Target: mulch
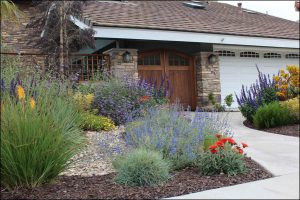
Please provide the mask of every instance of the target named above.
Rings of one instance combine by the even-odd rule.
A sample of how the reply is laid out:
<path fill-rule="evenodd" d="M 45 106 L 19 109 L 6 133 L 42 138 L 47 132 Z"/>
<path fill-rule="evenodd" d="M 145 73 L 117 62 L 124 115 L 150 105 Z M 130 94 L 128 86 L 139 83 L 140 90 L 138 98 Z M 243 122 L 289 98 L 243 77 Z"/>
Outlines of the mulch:
<path fill-rule="evenodd" d="M 246 120 L 245 122 L 244 120 L 244 125 L 250 128 L 254 129 L 268 132 L 278 134 L 289 136 L 299 137 L 300 136 L 299 131 L 299 124 L 295 124 L 283 126 L 276 127 L 270 128 L 259 129 L 255 128 L 253 124 L 250 122 Z"/>
<path fill-rule="evenodd" d="M 122 199 L 154 199 L 170 197 L 192 193 L 212 189 L 233 185 L 259 180 L 272 177 L 272 175 L 251 159 L 247 157 L 245 159 L 248 172 L 240 175 L 229 177 L 223 174 L 211 176 L 202 176 L 197 172 L 195 168 L 188 168 L 173 173 L 171 179 L 164 184 L 157 187 L 130 187 L 116 184 L 113 180 L 116 174 L 113 173 L 105 175 L 88 177 L 76 176 L 60 176 L 55 183 L 42 185 L 43 186 L 32 189 L 21 188 L 10 191 L 4 190 L 1 186 L 1 199 Z"/>

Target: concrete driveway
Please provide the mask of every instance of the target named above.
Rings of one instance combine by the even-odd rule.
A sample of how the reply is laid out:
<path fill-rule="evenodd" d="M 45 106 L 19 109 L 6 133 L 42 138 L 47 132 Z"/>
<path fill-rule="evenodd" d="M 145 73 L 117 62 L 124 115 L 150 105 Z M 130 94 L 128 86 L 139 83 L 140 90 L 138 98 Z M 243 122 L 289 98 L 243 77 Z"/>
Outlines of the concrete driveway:
<path fill-rule="evenodd" d="M 246 153 L 265 168 L 272 173 L 275 177 L 273 178 L 248 183 L 211 190 L 170 198 L 171 199 L 299 199 L 299 137 L 294 137 L 281 135 L 264 132 L 247 128 L 243 124 L 244 119 L 240 112 L 231 112 L 229 115 L 231 127 L 235 134 L 234 137 L 237 142 L 246 142 L 250 147 L 246 149 Z"/>

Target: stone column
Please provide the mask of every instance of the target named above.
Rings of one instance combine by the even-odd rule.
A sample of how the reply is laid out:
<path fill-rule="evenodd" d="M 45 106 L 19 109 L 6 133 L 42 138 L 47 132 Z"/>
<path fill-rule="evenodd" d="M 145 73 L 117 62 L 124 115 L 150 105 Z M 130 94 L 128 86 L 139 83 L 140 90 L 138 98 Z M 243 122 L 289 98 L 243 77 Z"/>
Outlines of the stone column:
<path fill-rule="evenodd" d="M 221 103 L 221 92 L 220 77 L 219 60 L 218 55 L 212 52 L 199 52 L 194 55 L 195 60 L 196 76 L 197 99 L 197 106 L 201 108 L 206 108 L 211 106 L 209 102 L 208 97 L 209 93 L 213 93 L 214 97 L 215 97 L 216 103 Z M 210 64 L 208 60 L 209 55 L 210 55 L 213 54 L 217 56 L 217 60 L 214 64 Z"/>
<path fill-rule="evenodd" d="M 121 77 L 128 76 L 133 76 L 134 78 L 138 78 L 137 61 L 138 58 L 137 49 L 128 49 L 118 48 L 114 48 L 104 52 L 104 54 L 106 54 L 110 55 L 110 66 L 112 74 L 116 77 L 123 78 Z M 126 62 L 123 61 L 123 55 L 126 51 L 130 53 L 130 55 L 132 58 L 131 62 L 126 63 Z"/>

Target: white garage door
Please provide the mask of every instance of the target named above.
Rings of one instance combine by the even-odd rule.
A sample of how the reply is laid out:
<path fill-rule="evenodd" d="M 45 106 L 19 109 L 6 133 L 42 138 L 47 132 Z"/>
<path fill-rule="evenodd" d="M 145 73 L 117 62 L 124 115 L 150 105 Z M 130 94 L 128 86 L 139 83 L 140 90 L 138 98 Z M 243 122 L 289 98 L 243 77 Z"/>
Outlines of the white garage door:
<path fill-rule="evenodd" d="M 246 49 L 248 50 L 241 49 L 236 50 L 232 49 L 228 50 L 222 49 L 214 49 L 219 53 L 220 65 L 221 96 L 222 102 L 224 104 L 224 99 L 229 93 L 234 95 L 234 102 L 232 106 L 234 108 L 238 107 L 235 96 L 235 93 L 239 95 L 243 84 L 248 87 L 255 82 L 258 77 L 258 73 L 256 67 L 257 64 L 259 70 L 265 74 L 270 74 L 271 78 L 273 74 L 277 74 L 280 69 L 285 69 L 287 65 L 299 65 L 299 52 L 289 52 L 287 51 L 283 52 L 266 49 Z"/>

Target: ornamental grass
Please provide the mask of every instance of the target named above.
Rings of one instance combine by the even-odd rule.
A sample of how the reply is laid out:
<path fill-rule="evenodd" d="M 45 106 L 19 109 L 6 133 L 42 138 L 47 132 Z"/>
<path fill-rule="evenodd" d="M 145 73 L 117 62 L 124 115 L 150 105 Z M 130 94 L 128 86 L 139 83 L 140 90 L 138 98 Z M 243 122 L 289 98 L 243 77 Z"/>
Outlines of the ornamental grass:
<path fill-rule="evenodd" d="M 24 187 L 35 187 L 47 182 L 51 181 L 55 178 L 71 164 L 70 159 L 80 150 L 84 143 L 84 140 L 78 127 L 78 114 L 73 103 L 66 98 L 65 85 L 58 82 L 37 81 L 23 81 L 12 79 L 9 89 L 5 87 L 4 80 L 1 89 L 1 183 L 5 188 Z"/>

